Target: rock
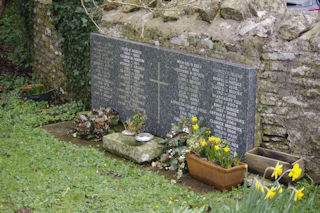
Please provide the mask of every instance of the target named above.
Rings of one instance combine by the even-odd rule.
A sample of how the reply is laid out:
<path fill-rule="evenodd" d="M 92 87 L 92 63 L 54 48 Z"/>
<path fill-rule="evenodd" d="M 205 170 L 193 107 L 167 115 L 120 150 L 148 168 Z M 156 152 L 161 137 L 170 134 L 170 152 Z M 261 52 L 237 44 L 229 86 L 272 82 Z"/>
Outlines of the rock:
<path fill-rule="evenodd" d="M 284 18 L 284 20 L 280 25 L 278 31 L 280 35 L 280 37 L 286 40 L 290 41 L 297 38 L 302 34 L 306 32 L 312 28 L 312 24 L 315 20 L 315 17 L 303 11 L 294 10 L 290 10 L 290 12 L 288 16 Z"/>
<path fill-rule="evenodd" d="M 259 11 L 264 11 L 280 13 L 285 13 L 287 9 L 286 4 L 286 0 L 250 0 L 250 9 L 251 11 L 254 7 L 254 10 Z"/>
<path fill-rule="evenodd" d="M 170 39 L 170 41 L 173 45 L 174 44 L 182 46 L 189 46 L 188 38 L 186 36 L 182 35 L 178 36 L 180 37 L 174 37 Z"/>
<path fill-rule="evenodd" d="M 136 162 L 139 163 L 149 162 L 158 157 L 162 154 L 164 146 L 160 145 L 158 142 L 162 140 L 161 138 L 157 137 L 150 141 L 145 143 L 143 142 L 136 142 L 135 137 L 133 136 L 125 136 L 120 133 L 113 133 L 103 137 L 103 148 L 110 152 Z"/>
<path fill-rule="evenodd" d="M 275 23 L 276 19 L 274 16 L 270 16 L 268 17 L 267 17 L 261 21 L 257 22 L 253 21 L 250 20 L 240 25 L 239 29 L 240 29 L 239 33 L 241 36 L 248 35 L 254 36 L 255 35 L 259 37 L 265 38 L 269 36 L 270 35 L 272 35 L 274 23 Z"/>
<path fill-rule="evenodd" d="M 200 3 L 200 4 L 195 5 L 199 8 L 196 10 L 199 14 L 200 18 L 204 21 L 209 22 L 215 18 L 219 11 L 220 7 L 220 0 L 201 0 Z"/>
<path fill-rule="evenodd" d="M 130 0 L 128 1 L 126 2 L 130 4 L 135 4 L 133 5 L 124 5 L 123 9 L 122 7 L 122 12 L 127 13 L 139 10 L 140 8 L 140 1 L 138 0 Z"/>
<path fill-rule="evenodd" d="M 166 10 L 162 12 L 162 18 L 164 22 L 170 21 L 174 21 L 178 20 L 180 15 L 180 11 L 179 11 L 176 9 L 169 9 L 171 10 Z"/>
<path fill-rule="evenodd" d="M 220 12 L 222 17 L 225 19 L 231 19 L 239 21 L 241 21 L 246 18 L 245 17 L 249 10 L 247 0 L 240 0 L 242 1 L 236 0 L 226 0 L 222 3 Z"/>
<path fill-rule="evenodd" d="M 112 10 L 118 8 L 121 4 L 118 3 L 113 1 L 114 0 L 104 0 L 103 5 L 103 9 L 107 11 Z"/>

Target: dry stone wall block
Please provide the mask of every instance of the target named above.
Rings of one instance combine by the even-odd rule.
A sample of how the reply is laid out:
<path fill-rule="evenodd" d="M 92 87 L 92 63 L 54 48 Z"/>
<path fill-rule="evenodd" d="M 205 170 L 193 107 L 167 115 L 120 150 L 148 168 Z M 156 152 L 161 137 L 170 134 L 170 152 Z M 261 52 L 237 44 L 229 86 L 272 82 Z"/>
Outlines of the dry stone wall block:
<path fill-rule="evenodd" d="M 306 13 L 305 11 L 295 10 L 288 10 L 288 15 L 282 20 L 284 20 L 280 25 L 278 30 L 281 37 L 285 40 L 291 41 L 292 40 L 298 38 L 301 34 L 306 32 L 311 29 L 312 25 L 316 19 L 316 18 L 317 17 L 312 14 Z"/>
<path fill-rule="evenodd" d="M 250 8 L 254 8 L 257 11 L 264 11 L 280 13 L 285 13 L 287 9 L 286 4 L 286 0 L 250 0 L 250 4 L 251 4 Z"/>
<path fill-rule="evenodd" d="M 240 21 L 244 20 L 246 16 L 249 13 L 248 4 L 247 0 L 240 0 L 242 1 L 236 0 L 224 0 L 221 6 L 221 12 L 220 10 L 221 16 L 225 19 L 231 19 L 235 20 Z"/>

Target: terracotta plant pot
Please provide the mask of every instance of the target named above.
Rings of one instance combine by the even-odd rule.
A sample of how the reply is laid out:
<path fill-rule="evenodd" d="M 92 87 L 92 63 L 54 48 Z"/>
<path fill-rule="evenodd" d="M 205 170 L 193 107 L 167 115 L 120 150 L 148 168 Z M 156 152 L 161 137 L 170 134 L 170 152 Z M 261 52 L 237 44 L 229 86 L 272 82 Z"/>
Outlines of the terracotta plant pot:
<path fill-rule="evenodd" d="M 29 85 L 25 85 L 21 87 L 22 92 L 25 92 L 27 90 L 32 89 L 32 87 L 44 87 L 44 85 L 42 84 L 31 84 Z"/>
<path fill-rule="evenodd" d="M 283 165 L 283 171 L 285 171 L 289 169 L 292 169 L 294 164 L 298 163 L 300 168 L 302 169 L 301 175 L 300 176 L 297 180 L 301 179 L 304 175 L 305 166 L 304 165 L 304 160 L 301 158 L 283 152 L 275 151 L 259 147 L 256 147 L 251 150 L 245 153 L 245 160 L 248 165 L 249 171 L 255 172 L 261 175 L 263 175 L 267 167 L 275 167 L 277 163 L 278 162 Z M 282 176 L 284 177 L 280 180 L 280 182 L 285 183 L 291 182 L 291 177 L 289 177 L 287 173 L 286 175 Z M 271 179 L 272 170 L 268 170 L 266 177 L 267 178 Z"/>
<path fill-rule="evenodd" d="M 187 162 L 190 175 L 194 178 L 204 182 L 211 185 L 220 190 L 231 190 L 233 186 L 237 186 L 237 185 L 242 183 L 244 179 L 247 167 L 247 164 L 240 162 L 240 165 L 227 169 L 202 159 L 188 152 L 186 156 L 187 158 Z"/>

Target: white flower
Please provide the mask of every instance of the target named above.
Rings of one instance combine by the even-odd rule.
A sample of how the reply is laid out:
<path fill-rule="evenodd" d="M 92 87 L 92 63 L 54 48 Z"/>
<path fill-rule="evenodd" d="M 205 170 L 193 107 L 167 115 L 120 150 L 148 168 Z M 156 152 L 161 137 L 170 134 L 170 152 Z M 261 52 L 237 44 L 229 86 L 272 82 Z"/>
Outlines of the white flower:
<path fill-rule="evenodd" d="M 186 156 L 182 155 L 178 158 L 183 159 L 185 159 L 185 157 Z"/>
<path fill-rule="evenodd" d="M 73 133 L 72 135 L 73 137 L 77 137 L 77 133 Z"/>
<path fill-rule="evenodd" d="M 189 133 L 189 129 L 185 127 L 184 129 L 183 127 L 183 131 L 187 133 Z"/>
<path fill-rule="evenodd" d="M 169 148 L 168 153 L 172 153 L 172 149 L 170 149 Z"/>
<path fill-rule="evenodd" d="M 80 115 L 80 119 L 83 121 L 87 121 L 87 117 L 83 115 Z"/>

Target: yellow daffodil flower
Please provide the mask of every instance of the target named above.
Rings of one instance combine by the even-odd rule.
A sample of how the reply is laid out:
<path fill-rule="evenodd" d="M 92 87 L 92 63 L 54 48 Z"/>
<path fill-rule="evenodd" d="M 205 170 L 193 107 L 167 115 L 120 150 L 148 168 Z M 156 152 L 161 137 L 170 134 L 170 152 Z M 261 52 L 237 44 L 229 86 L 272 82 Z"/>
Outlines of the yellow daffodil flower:
<path fill-rule="evenodd" d="M 209 137 L 208 140 L 212 142 L 215 141 L 215 137 Z"/>
<path fill-rule="evenodd" d="M 277 187 L 281 189 L 278 190 L 279 195 L 280 194 L 284 191 L 283 190 L 281 187 Z"/>
<path fill-rule="evenodd" d="M 224 150 L 224 152 L 230 152 L 230 148 L 229 147 L 225 147 Z"/>
<path fill-rule="evenodd" d="M 220 148 L 220 147 L 216 145 L 214 147 L 216 151 L 217 149 L 217 152 Z"/>
<path fill-rule="evenodd" d="M 194 122 L 194 123 L 198 121 L 197 117 L 192 117 L 192 122 Z"/>
<path fill-rule="evenodd" d="M 218 137 L 215 139 L 216 143 L 220 143 L 221 141 L 222 140 Z"/>
<path fill-rule="evenodd" d="M 211 132 L 209 129 L 207 132 L 210 136 Z"/>
<path fill-rule="evenodd" d="M 305 194 L 301 192 L 304 190 L 304 187 L 302 188 L 301 189 L 296 191 L 294 198 L 294 201 L 300 200 L 304 195 Z"/>
<path fill-rule="evenodd" d="M 263 194 L 264 192 L 264 188 L 260 183 L 260 181 L 259 183 L 257 180 L 255 185 L 257 190 L 260 190 Z"/>
<path fill-rule="evenodd" d="M 200 127 L 197 125 L 193 125 L 193 129 L 196 130 Z"/>
<path fill-rule="evenodd" d="M 271 177 L 275 177 L 275 179 L 277 179 L 279 175 L 280 176 L 282 174 L 283 168 L 282 170 L 283 165 L 279 164 L 279 161 L 278 161 L 275 168 L 274 169 L 273 173 L 272 173 Z"/>
<path fill-rule="evenodd" d="M 264 199 L 268 199 L 268 198 L 272 199 L 276 194 L 275 190 L 277 189 L 274 187 L 272 187 L 272 188 L 268 190 L 267 194 Z"/>
<path fill-rule="evenodd" d="M 298 163 L 294 165 L 292 170 L 289 174 L 289 175 L 287 176 L 292 177 L 292 181 L 295 181 L 301 174 L 302 170 L 303 169 L 299 168 L 299 164 Z"/>
<path fill-rule="evenodd" d="M 202 140 L 201 145 L 203 147 L 207 145 L 207 142 L 203 141 Z"/>

